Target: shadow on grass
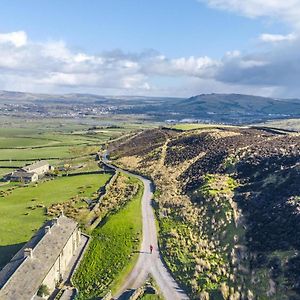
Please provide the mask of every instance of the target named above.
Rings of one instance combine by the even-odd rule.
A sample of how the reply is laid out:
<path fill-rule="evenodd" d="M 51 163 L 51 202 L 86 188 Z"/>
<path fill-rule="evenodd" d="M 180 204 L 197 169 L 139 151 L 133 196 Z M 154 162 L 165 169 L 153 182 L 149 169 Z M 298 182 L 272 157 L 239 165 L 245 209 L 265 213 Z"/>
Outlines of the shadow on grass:
<path fill-rule="evenodd" d="M 26 243 L 20 243 L 18 244 L 8 245 L 4 246 L 0 246 L 0 271 L 13 257 L 25 244 Z"/>

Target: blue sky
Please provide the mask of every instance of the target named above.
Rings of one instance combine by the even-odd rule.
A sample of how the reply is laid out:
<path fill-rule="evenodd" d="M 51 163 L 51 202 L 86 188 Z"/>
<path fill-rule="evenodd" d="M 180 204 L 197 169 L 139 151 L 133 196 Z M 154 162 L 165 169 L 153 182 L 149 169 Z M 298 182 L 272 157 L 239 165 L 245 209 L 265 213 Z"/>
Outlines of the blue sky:
<path fill-rule="evenodd" d="M 93 53 L 118 49 L 126 51 L 137 52 L 147 49 L 155 49 L 172 57 L 195 55 L 208 55 L 214 57 L 221 57 L 224 52 L 247 47 L 264 30 L 285 32 L 281 27 L 268 24 L 262 20 L 249 19 L 226 12 L 210 9 L 204 3 L 200 3 L 194 0 L 111 0 L 107 1 L 101 0 L 53 0 L 49 1 L 31 0 L 22 1 L 16 0 L 1 1 L 1 10 L 0 27 L 2 32 L 7 32 L 19 30 L 24 30 L 32 39 L 41 41 L 51 39 L 55 40 L 62 39 L 66 41 L 68 45 Z"/>
<path fill-rule="evenodd" d="M 300 3 L 295 5 L 295 0 L 286 0 L 283 7 L 282 0 L 266 0 L 261 6 L 258 0 L 230 0 L 89 0 L 44 0 L 2 0 L 0 15 L 0 52 L 3 62 L 0 57 L 0 89 L 9 89 L 40 92 L 90 92 L 104 94 L 134 94 L 186 96 L 204 92 L 234 92 L 257 93 L 262 95 L 297 96 L 299 91 L 286 82 L 270 78 L 275 68 L 270 68 L 286 51 L 294 57 L 298 40 Z M 23 42 L 16 46 L 15 39 L 23 38 Z M 277 70 L 290 62 L 283 61 L 281 66 L 275 66 Z M 291 78 L 300 74 L 290 74 Z"/>

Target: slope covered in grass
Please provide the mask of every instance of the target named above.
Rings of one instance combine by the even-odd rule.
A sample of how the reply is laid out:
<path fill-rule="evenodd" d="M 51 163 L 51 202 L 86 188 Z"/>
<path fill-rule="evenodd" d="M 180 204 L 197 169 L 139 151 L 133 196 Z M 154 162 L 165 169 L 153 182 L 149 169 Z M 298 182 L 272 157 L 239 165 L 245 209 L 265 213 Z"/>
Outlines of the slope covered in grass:
<path fill-rule="evenodd" d="M 113 284 L 121 284 L 124 271 L 129 270 L 135 259 L 137 254 L 133 253 L 139 248 L 142 232 L 141 203 L 141 199 L 143 192 L 142 186 L 140 185 L 138 192 L 126 205 L 117 212 L 106 219 L 103 225 L 100 224 L 92 233 L 92 239 L 89 247 L 79 268 L 74 277 L 74 281 L 76 286 L 80 291 L 78 299 L 95 299 L 106 293 L 109 288 L 113 288 Z M 137 179 L 130 179 L 131 182 L 137 182 Z"/>

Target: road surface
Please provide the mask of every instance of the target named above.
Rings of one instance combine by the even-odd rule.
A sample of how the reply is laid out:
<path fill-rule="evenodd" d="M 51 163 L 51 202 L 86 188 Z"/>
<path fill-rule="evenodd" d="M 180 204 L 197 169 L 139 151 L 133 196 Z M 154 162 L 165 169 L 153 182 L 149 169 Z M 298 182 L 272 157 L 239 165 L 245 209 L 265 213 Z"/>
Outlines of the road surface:
<path fill-rule="evenodd" d="M 103 157 L 103 162 L 110 167 L 135 177 L 142 181 L 144 185 L 144 191 L 142 199 L 143 236 L 139 257 L 137 262 L 131 273 L 127 276 L 125 283 L 117 295 L 116 299 L 127 290 L 136 289 L 143 285 L 150 274 L 152 275 L 166 300 L 170 300 L 189 299 L 182 289 L 178 285 L 173 278 L 163 263 L 159 252 L 154 212 L 151 203 L 153 194 L 151 181 L 141 176 L 136 175 L 111 165 L 107 159 L 106 154 Z M 153 245 L 153 253 L 150 255 L 150 245 Z"/>

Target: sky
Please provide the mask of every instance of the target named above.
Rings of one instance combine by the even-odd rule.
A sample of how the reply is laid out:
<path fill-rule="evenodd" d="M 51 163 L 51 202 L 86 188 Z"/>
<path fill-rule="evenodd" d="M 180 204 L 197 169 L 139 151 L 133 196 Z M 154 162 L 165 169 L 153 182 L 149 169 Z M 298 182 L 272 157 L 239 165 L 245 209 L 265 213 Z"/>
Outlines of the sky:
<path fill-rule="evenodd" d="M 0 19 L 0 89 L 18 91 L 48 93 L 91 93 L 107 95 L 137 95 L 186 97 L 203 93 L 241 93 L 284 98 L 300 97 L 300 0 L 112 0 L 1 0 Z"/>

